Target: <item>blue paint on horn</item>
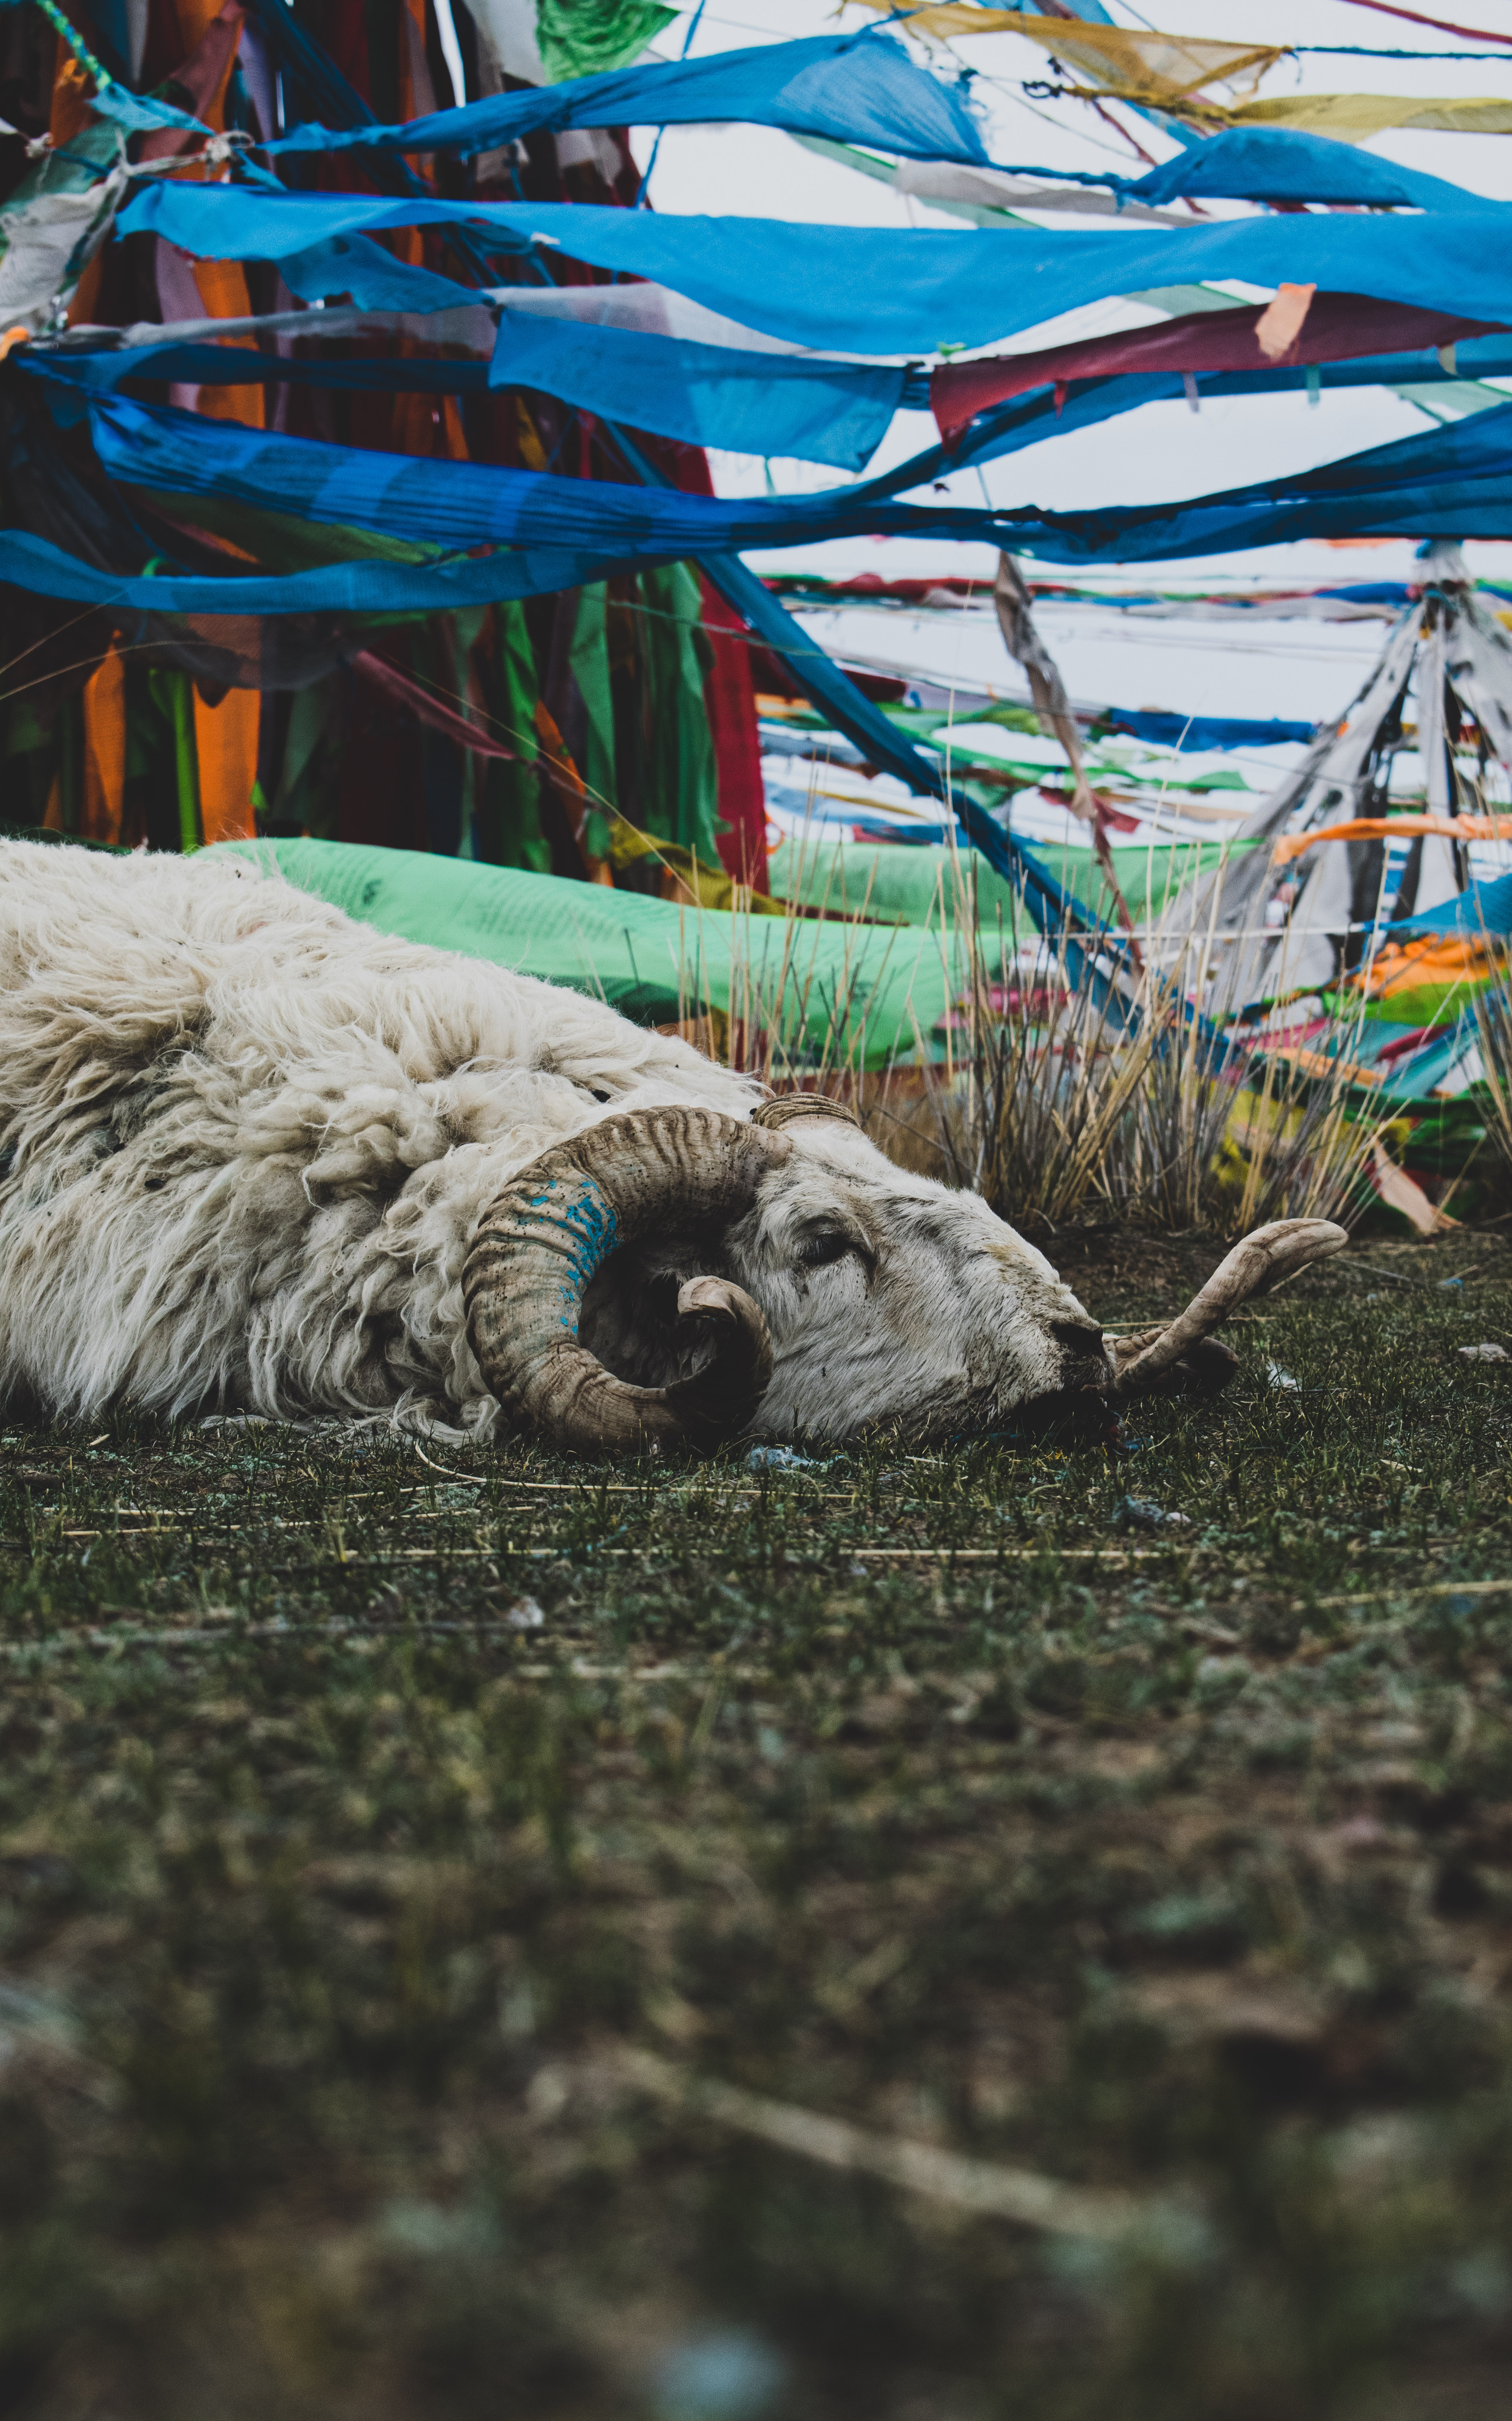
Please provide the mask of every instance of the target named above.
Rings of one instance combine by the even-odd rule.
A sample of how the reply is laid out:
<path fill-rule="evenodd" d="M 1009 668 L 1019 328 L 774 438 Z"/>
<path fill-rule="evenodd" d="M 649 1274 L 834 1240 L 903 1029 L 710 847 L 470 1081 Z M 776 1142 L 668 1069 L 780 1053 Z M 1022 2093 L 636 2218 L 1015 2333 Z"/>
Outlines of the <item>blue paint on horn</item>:
<path fill-rule="evenodd" d="M 587 1284 L 616 1247 L 618 1225 L 615 1211 L 596 1184 L 589 1180 L 583 1185 L 560 1224 L 569 1244 L 566 1278 L 561 1293 L 564 1327 L 576 1336 L 578 1309 Z"/>

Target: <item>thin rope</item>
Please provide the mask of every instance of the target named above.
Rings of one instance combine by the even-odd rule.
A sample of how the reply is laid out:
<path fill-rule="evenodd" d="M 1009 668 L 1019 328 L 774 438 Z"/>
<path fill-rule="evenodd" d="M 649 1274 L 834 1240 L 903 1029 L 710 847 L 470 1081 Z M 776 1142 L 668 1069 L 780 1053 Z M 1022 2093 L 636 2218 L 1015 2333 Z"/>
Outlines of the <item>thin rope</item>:
<path fill-rule="evenodd" d="M 1499 35 L 1484 27 L 1468 28 L 1450 21 L 1440 20 L 1395 5 L 1395 0 L 1348 0 L 1348 5 L 1356 5 L 1472 40 L 1488 40 L 1512 48 L 1512 35 Z"/>
<path fill-rule="evenodd" d="M 649 182 L 657 162 L 664 127 L 659 127 L 653 145 L 651 154 L 638 188 L 633 207 L 638 211 L 645 205 Z M 679 55 L 682 60 L 686 58 L 703 16 L 707 0 L 699 0 L 687 28 Z"/>

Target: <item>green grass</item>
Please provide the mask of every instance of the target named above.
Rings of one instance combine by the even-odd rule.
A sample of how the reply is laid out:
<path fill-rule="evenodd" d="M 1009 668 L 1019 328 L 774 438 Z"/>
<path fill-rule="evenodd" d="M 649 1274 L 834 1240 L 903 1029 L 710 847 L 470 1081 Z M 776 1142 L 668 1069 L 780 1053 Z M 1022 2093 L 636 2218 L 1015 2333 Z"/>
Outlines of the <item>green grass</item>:
<path fill-rule="evenodd" d="M 1512 1368 L 1458 1360 L 1458 1344 L 1512 1340 L 1512 1249 L 1469 1233 L 1431 1248 L 1377 1244 L 1290 1288 L 1235 1329 L 1243 1372 L 1221 1405 L 1142 1408 L 1125 1459 L 990 1443 L 923 1458 L 880 1444 L 811 1469 L 755 1476 L 740 1463 L 602 1472 L 520 1451 L 492 1456 L 337 1431 L 5 1428 L 0 1481 L 0 2406 L 54 2421 L 429 2421 L 486 2414 L 638 2421 L 1223 2421 L 1501 2415 L 1512 2380 Z M 1133 2199 L 1122 2236 L 1046 2233 L 765 2141 L 696 2088 L 709 2079 L 897 2141 Z M 1183 1301 L 1171 1248 L 1157 1293 L 1149 1262 L 1072 1277 L 1109 1320 Z M 1130 1527 L 1129 1496 L 1187 1515 L 1188 1528 Z"/>

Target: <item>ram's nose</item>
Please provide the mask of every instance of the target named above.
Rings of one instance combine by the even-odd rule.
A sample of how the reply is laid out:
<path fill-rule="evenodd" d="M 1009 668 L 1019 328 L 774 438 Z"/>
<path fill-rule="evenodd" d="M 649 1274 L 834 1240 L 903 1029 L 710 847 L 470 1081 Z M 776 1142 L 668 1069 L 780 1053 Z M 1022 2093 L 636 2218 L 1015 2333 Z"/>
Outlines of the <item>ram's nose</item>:
<path fill-rule="evenodd" d="M 1090 1319 L 1063 1318 L 1050 1322 L 1050 1333 L 1062 1350 L 1060 1386 L 1068 1391 L 1106 1386 L 1110 1374 L 1101 1326 Z"/>

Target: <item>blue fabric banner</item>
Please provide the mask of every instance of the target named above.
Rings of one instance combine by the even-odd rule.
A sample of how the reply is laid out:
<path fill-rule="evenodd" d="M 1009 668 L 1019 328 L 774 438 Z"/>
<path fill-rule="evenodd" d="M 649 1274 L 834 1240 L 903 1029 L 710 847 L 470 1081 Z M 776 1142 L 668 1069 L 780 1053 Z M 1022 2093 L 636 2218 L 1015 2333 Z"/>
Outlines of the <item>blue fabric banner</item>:
<path fill-rule="evenodd" d="M 1288 214 L 1179 231 L 901 230 L 817 226 L 740 218 L 674 217 L 592 205 L 491 203 L 272 192 L 245 186 L 162 182 L 139 191 L 117 222 L 120 234 L 154 231 L 195 257 L 283 259 L 333 238 L 406 226 L 459 225 L 503 253 L 548 250 L 608 270 L 666 284 L 733 320 L 809 348 L 866 355 L 935 353 L 943 345 L 980 347 L 1094 302 L 1153 288 L 1193 282 L 1312 283 L 1323 289 L 1368 294 L 1497 323 L 1512 322 L 1512 256 L 1505 208 L 1409 217 Z"/>
<path fill-rule="evenodd" d="M 1451 211 L 1496 209 L 1505 205 L 1442 180 L 1359 150 L 1352 145 L 1296 129 L 1242 126 L 1194 141 L 1186 150 L 1136 179 L 1109 170 L 1074 170 L 1024 163 L 991 163 L 1004 175 L 1106 189 L 1119 198 L 1157 206 L 1192 196 L 1233 198 L 1278 204 L 1307 202 Z"/>
<path fill-rule="evenodd" d="M 250 346 L 195 340 L 59 352 L 48 366 L 80 390 L 104 394 L 137 381 L 222 385 L 286 383 L 338 389 L 461 395 L 510 384 L 546 392 L 604 417 L 698 445 L 814 461 L 839 470 L 861 471 L 884 434 L 903 395 L 907 375 L 902 369 L 822 363 L 803 357 L 743 351 L 506 312 L 501 316 L 493 361 L 405 355 L 354 359 L 336 350 L 316 357 L 265 352 Z"/>
<path fill-rule="evenodd" d="M 1134 180 L 1116 177 L 1084 180 L 1107 184 L 1122 197 L 1158 206 L 1188 197 L 1239 198 L 1263 202 L 1313 202 L 1370 208 L 1405 207 L 1432 211 L 1481 211 L 1501 207 L 1449 181 L 1401 165 L 1345 143 L 1300 130 L 1255 127 L 1223 131 Z"/>
<path fill-rule="evenodd" d="M 1453 935 L 1469 940 L 1512 937 L 1512 873 L 1489 882 L 1471 884 L 1464 893 L 1440 906 L 1393 923 L 1384 929 L 1386 937 L 1393 940 L 1428 934 Z"/>
<path fill-rule="evenodd" d="M 1304 722 L 1182 715 L 1162 711 L 1111 709 L 1106 719 L 1113 731 L 1183 753 L 1248 748 L 1286 743 L 1304 743 L 1312 741 L 1315 726 Z"/>
<path fill-rule="evenodd" d="M 1318 538 L 1373 535 L 1475 538 L 1512 537 L 1512 402 L 1304 473 L 1180 503 L 1060 514 L 1012 511 L 997 516 L 1005 548 L 1059 562 L 1151 561 Z"/>
<path fill-rule="evenodd" d="M 491 365 L 451 357 L 352 358 L 335 351 L 290 356 L 195 340 L 132 348 L 33 350 L 33 361 L 83 388 L 105 391 L 137 380 L 219 384 L 286 383 L 331 388 L 466 394 L 507 383 L 533 387 L 617 422 L 725 450 L 814 461 L 838 469 L 862 470 L 896 410 L 925 407 L 908 370 L 739 350 L 505 312 Z M 1187 399 L 1181 377 L 1161 371 L 1079 382 L 1057 406 L 1056 390 L 1047 383 L 981 415 L 963 444 L 913 459 L 909 484 L 920 484 L 948 470 L 994 460 L 1154 403 Z M 1298 367 L 1198 375 L 1199 396 L 1301 392 L 1314 375 L 1322 388 L 1445 384 L 1455 378 L 1512 377 L 1512 336 L 1461 341 L 1453 371 L 1430 350 L 1324 365 L 1315 374 Z M 470 289 L 448 288 L 453 303 L 476 305 Z"/>
<path fill-rule="evenodd" d="M 80 412 L 86 392 L 104 394 L 134 381 L 222 386 L 288 384 L 392 393 L 465 394 L 488 392 L 489 366 L 485 361 L 406 355 L 350 359 L 337 352 L 313 358 L 280 354 L 242 344 L 171 339 L 158 344 L 108 347 L 55 356 L 51 365 L 58 378 L 80 391 Z M 67 406 L 55 406 L 55 417 L 67 424 Z"/>
<path fill-rule="evenodd" d="M 45 379 L 75 413 L 86 399 L 97 452 L 107 471 L 125 482 L 173 492 L 233 497 L 317 521 L 463 550 L 490 542 L 621 565 L 870 533 L 975 540 L 1059 562 L 1154 561 L 1314 536 L 1512 537 L 1512 403 L 1303 474 L 1173 504 L 1055 514 L 1027 507 L 995 510 L 897 502 L 897 491 L 919 480 L 917 461 L 884 478 L 804 496 L 727 499 L 345 447 L 279 435 L 110 395 L 87 395 L 23 358 L 20 367 Z M 541 587 L 568 586 L 582 571 L 540 581 Z"/>
<path fill-rule="evenodd" d="M 667 560 L 749 546 L 805 542 L 818 536 L 885 533 L 989 539 L 1005 517 L 974 508 L 896 503 L 879 483 L 787 497 L 727 499 L 338 445 L 249 429 L 110 393 L 79 395 L 72 383 L 25 364 L 29 376 L 45 375 L 75 411 L 86 402 L 99 461 L 121 481 L 164 492 L 235 498 L 255 508 L 275 499 L 279 509 L 311 521 L 463 550 L 485 544 L 578 552 L 615 561 Z"/>
<path fill-rule="evenodd" d="M 415 264 L 405 263 L 369 236 L 355 234 L 320 242 L 280 262 L 280 274 L 290 292 L 304 301 L 317 301 L 346 293 L 359 308 L 427 315 L 461 307 L 479 307 L 477 290 Z"/>
<path fill-rule="evenodd" d="M 158 346 L 32 349 L 32 360 L 80 386 L 106 392 L 136 380 L 219 384 L 288 383 L 346 389 L 467 394 L 507 383 L 533 387 L 612 420 L 699 445 L 861 470 L 898 408 L 925 408 L 909 370 L 714 346 L 505 311 L 492 361 L 415 356 L 354 359 L 335 350 L 288 355 L 207 342 L 169 340 Z M 994 460 L 1159 401 L 1187 399 L 1183 380 L 1176 373 L 1155 372 L 1081 381 L 1062 398 L 1049 383 L 981 414 L 963 444 L 914 458 L 909 484 L 920 484 L 948 470 Z M 1452 371 L 1432 350 L 1323 365 L 1316 373 L 1297 367 L 1198 375 L 1201 397 L 1302 391 L 1315 375 L 1321 387 L 1430 385 L 1460 378 L 1512 377 L 1512 336 L 1461 341 Z M 368 239 L 352 239 L 351 249 L 372 254 L 405 279 L 444 288 L 450 305 L 478 308 L 475 291 L 395 261 Z M 382 273 L 370 289 L 353 273 L 359 306 L 381 309 Z M 346 291 L 323 274 L 309 290 Z"/>
<path fill-rule="evenodd" d="M 678 62 L 645 65 L 492 97 L 393 126 L 367 125 L 338 133 L 315 124 L 303 125 L 266 148 L 273 153 L 337 151 L 357 148 L 415 152 L 444 150 L 474 155 L 543 130 L 738 121 L 880 148 L 901 157 L 986 164 L 987 154 L 960 86 L 953 88 L 914 64 L 897 40 L 870 27 L 857 32 L 752 47 Z"/>
<path fill-rule="evenodd" d="M 907 373 L 902 367 L 861 365 L 704 344 L 631 330 L 600 327 L 505 309 L 500 317 L 489 383 L 538 389 L 612 420 L 697 445 L 765 456 L 811 461 L 839 469 L 860 471 L 879 445 L 902 400 Z"/>
<path fill-rule="evenodd" d="M 124 575 L 89 565 L 30 533 L 0 528 L 0 581 L 32 593 L 104 607 L 173 615 L 257 617 L 316 613 L 430 613 L 557 591 L 603 576 L 609 566 L 587 556 L 547 549 L 503 551 L 488 556 L 414 566 L 371 561 L 347 561 L 290 574 L 239 576 Z M 264 505 L 281 505 L 282 499 L 264 497 Z"/>

